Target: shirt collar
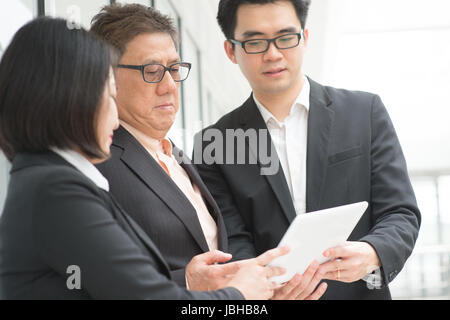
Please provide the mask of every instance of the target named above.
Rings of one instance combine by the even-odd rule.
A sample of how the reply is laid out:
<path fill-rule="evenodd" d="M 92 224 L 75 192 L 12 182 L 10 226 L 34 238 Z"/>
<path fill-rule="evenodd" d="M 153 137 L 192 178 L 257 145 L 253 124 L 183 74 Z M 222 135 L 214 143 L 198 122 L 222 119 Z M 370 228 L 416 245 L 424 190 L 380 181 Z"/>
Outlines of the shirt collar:
<path fill-rule="evenodd" d="M 291 108 L 290 115 L 295 111 L 295 107 L 303 106 L 309 112 L 310 102 L 310 85 L 309 81 L 307 77 L 303 75 L 304 80 L 304 84 L 302 89 L 300 92 Z M 253 98 L 266 124 L 272 119 L 277 123 L 280 123 L 273 114 L 260 103 L 253 94 Z"/>
<path fill-rule="evenodd" d="M 108 181 L 100 172 L 96 167 L 83 156 L 79 153 L 73 150 L 63 150 L 56 148 L 51 148 L 51 150 L 63 158 L 71 164 L 88 178 L 92 181 L 100 188 L 104 190 L 109 192 L 109 185 Z"/>
<path fill-rule="evenodd" d="M 122 120 L 120 120 L 120 124 L 129 132 L 148 150 L 154 153 L 159 152 L 171 156 L 172 152 L 172 143 L 166 138 L 159 140 L 150 137 L 141 131 L 128 124 Z"/>

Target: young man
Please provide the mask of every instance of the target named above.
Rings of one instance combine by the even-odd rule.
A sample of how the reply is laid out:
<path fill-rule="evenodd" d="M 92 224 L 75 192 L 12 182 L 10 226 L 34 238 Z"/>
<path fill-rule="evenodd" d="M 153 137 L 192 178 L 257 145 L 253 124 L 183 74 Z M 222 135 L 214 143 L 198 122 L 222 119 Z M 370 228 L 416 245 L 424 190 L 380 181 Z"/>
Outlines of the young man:
<path fill-rule="evenodd" d="M 93 20 L 91 31 L 114 47 L 121 56 L 115 74 L 117 89 L 117 105 L 121 127 L 115 132 L 111 149 L 111 159 L 98 167 L 109 181 L 110 191 L 124 209 L 142 228 L 155 243 L 170 267 L 171 278 L 179 284 L 193 290 L 212 290 L 226 286 L 237 269 L 256 260 L 252 260 L 237 264 L 219 264 L 229 260 L 227 235 L 224 223 L 218 207 L 189 158 L 168 139 L 167 134 L 174 122 L 179 106 L 179 84 L 188 78 L 190 63 L 181 61 L 177 49 L 177 32 L 171 19 L 154 9 L 136 4 L 106 6 Z M 275 291 L 273 299 L 304 298 L 317 299 L 322 295 L 326 287 L 315 288 L 322 278 L 313 264 L 301 279 Z"/>
<path fill-rule="evenodd" d="M 396 133 L 385 108 L 378 96 L 368 93 L 348 91 L 322 86 L 302 74 L 303 57 L 308 44 L 309 32 L 305 26 L 310 0 L 275 1 L 265 0 L 221 0 L 219 4 L 218 21 L 227 39 L 224 45 L 227 56 L 233 63 L 238 64 L 253 90 L 252 95 L 243 105 L 226 115 L 196 138 L 194 157 L 201 175 L 219 206 L 223 215 L 229 236 L 229 248 L 236 259 L 249 258 L 276 246 L 296 215 L 331 207 L 367 200 L 370 205 L 345 245 L 325 250 L 324 255 L 333 259 L 320 267 L 329 285 L 324 299 L 390 299 L 388 284 L 399 273 L 410 254 L 417 238 L 421 218 L 407 172 L 406 165 Z M 225 138 L 223 150 L 210 156 L 210 137 L 219 130 Z M 263 157 L 265 131 L 269 147 L 273 150 L 268 161 Z M 365 281 L 377 275 L 382 285 L 377 289 Z M 233 130 L 245 138 L 228 139 Z M 246 161 L 229 163 L 237 157 Z"/>

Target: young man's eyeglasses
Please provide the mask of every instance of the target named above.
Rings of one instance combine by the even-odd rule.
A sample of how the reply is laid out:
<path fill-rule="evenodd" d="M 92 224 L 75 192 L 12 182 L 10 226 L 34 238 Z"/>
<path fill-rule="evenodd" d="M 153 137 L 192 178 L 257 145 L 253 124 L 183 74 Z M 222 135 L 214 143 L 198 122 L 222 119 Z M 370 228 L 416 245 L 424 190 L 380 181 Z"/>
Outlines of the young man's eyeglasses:
<path fill-rule="evenodd" d="M 266 52 L 269 48 L 270 44 L 273 42 L 278 49 L 281 50 L 293 48 L 298 46 L 302 37 L 302 32 L 298 33 L 290 33 L 286 34 L 270 39 L 254 39 L 243 41 L 242 42 L 232 39 L 227 39 L 232 43 L 241 46 L 247 54 L 257 54 Z"/>
<path fill-rule="evenodd" d="M 191 63 L 183 62 L 178 62 L 166 67 L 166 66 L 160 64 L 154 63 L 142 65 L 128 65 L 118 64 L 117 67 L 131 69 L 136 70 L 140 70 L 142 74 L 144 81 L 148 83 L 158 83 L 162 81 L 168 70 L 172 78 L 176 82 L 181 82 L 187 79 L 191 68 Z"/>

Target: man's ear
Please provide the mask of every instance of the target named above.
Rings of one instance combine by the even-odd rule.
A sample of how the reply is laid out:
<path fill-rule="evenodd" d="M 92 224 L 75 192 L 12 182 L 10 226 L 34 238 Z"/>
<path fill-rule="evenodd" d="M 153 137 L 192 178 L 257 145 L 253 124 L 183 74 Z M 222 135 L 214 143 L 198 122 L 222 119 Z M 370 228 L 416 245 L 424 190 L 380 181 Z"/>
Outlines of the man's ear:
<path fill-rule="evenodd" d="M 305 28 L 303 32 L 304 47 L 306 48 L 308 46 L 309 34 L 309 29 L 307 28 Z"/>
<path fill-rule="evenodd" d="M 224 43 L 224 48 L 227 55 L 230 60 L 235 64 L 237 64 L 237 62 L 234 51 L 233 45 L 230 41 L 226 40 Z"/>

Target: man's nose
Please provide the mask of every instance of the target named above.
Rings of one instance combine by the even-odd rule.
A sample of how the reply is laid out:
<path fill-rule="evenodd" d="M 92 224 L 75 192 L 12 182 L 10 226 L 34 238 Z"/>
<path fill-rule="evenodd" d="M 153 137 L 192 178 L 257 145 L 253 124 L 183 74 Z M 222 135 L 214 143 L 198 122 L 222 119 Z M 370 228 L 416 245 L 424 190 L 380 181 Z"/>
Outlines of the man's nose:
<path fill-rule="evenodd" d="M 168 93 L 172 93 L 178 89 L 178 84 L 174 80 L 170 72 L 166 70 L 166 71 L 163 78 L 159 84 L 158 82 L 158 88 L 157 92 L 159 95 L 163 95 Z"/>
<path fill-rule="evenodd" d="M 274 42 L 270 42 L 268 50 L 264 53 L 264 59 L 267 60 L 276 60 L 282 57 L 283 56 L 279 49 L 276 46 Z"/>

